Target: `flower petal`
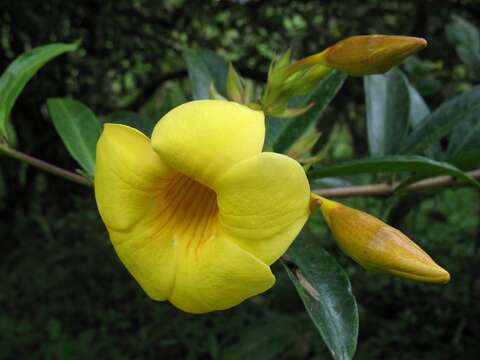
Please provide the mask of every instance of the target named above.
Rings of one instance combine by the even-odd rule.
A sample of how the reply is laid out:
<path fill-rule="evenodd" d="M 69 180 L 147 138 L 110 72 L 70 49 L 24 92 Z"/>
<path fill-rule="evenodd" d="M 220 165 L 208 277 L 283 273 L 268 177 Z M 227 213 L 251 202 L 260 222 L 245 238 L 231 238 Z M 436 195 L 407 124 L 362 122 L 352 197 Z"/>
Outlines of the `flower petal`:
<path fill-rule="evenodd" d="M 237 164 L 228 171 L 215 183 L 214 188 L 217 193 L 219 212 L 219 220 L 225 232 L 230 235 L 239 246 L 251 253 L 266 263 L 271 264 L 283 254 L 298 234 L 309 216 L 310 188 L 303 168 L 294 160 L 284 155 L 265 152 Z"/>
<path fill-rule="evenodd" d="M 98 209 L 110 235 L 111 240 L 120 259 L 148 294 L 154 299 L 161 300 L 168 298 L 174 280 L 175 260 L 175 250 L 168 236 L 158 237 L 156 223 L 160 208 L 156 196 L 164 190 L 174 173 L 151 148 L 149 139 L 140 132 L 127 126 L 107 123 L 97 144 L 96 159 L 95 193 Z"/>
<path fill-rule="evenodd" d="M 100 214 L 108 229 L 123 230 L 129 229 L 146 216 L 152 213 L 155 205 L 153 194 L 160 190 L 175 173 L 168 167 L 152 149 L 148 138 L 135 129 L 124 125 L 112 124 L 106 124 L 97 144 L 96 159 L 95 195 Z"/>
<path fill-rule="evenodd" d="M 234 164 L 261 152 L 265 133 L 264 116 L 262 112 L 252 110 L 245 106 L 232 102 L 216 100 L 201 100 L 187 103 L 172 110 L 163 117 L 155 127 L 152 137 L 152 146 L 165 162 L 175 169 L 201 183 L 207 185 L 211 184 L 216 178 Z"/>
<path fill-rule="evenodd" d="M 229 308 L 238 304 L 250 297 L 263 292 L 273 286 L 276 279 L 267 265 L 238 246 L 224 233 L 218 231 L 203 243 L 187 245 L 178 250 L 176 280 L 169 301 L 184 311 L 192 313 L 201 313 Z"/>
<path fill-rule="evenodd" d="M 159 235 L 152 231 L 140 232 L 119 233 L 114 231 L 109 231 L 110 238 L 114 246 L 116 253 L 124 265 L 136 280 L 149 297 L 155 300 L 167 300 L 171 293 L 175 281 L 176 261 L 177 252 L 175 248 L 172 234 L 168 233 Z"/>

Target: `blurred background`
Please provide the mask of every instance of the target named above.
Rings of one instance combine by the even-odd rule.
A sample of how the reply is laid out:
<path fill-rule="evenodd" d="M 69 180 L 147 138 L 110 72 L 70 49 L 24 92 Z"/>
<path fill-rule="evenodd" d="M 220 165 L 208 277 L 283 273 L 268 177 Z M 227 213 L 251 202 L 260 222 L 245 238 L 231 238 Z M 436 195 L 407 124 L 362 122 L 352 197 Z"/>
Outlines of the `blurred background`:
<path fill-rule="evenodd" d="M 46 98 L 70 96 L 84 102 L 98 114 L 129 110 L 160 118 L 168 109 L 191 98 L 187 72 L 181 52 L 187 48 L 210 48 L 234 63 L 241 75 L 259 82 L 264 81 L 271 58 L 291 47 L 296 58 L 314 53 L 349 35 L 381 33 L 420 36 L 429 40 L 429 47 L 400 66 L 432 108 L 480 82 L 479 62 L 471 61 L 455 48 L 459 40 L 468 43 L 470 34 L 463 28 L 453 34 L 451 26 L 458 26 L 459 16 L 479 28 L 480 6 L 477 0 L 439 1 L 374 0 L 356 1 L 260 1 L 110 0 L 98 1 L 28 0 L 4 1 L 0 1 L 0 67 L 2 71 L 22 52 L 47 43 L 82 39 L 81 50 L 63 55 L 45 66 L 29 83 L 15 105 L 12 117 L 17 133 L 18 149 L 73 171 L 77 166 L 60 142 L 46 110 Z M 113 251 L 97 212 L 91 189 L 65 181 L 3 156 L 0 160 L 0 359 L 27 358 L 83 359 L 98 356 L 105 359 L 157 358 L 164 359 L 327 359 L 329 355 L 281 266 L 275 267 L 278 280 L 275 288 L 228 311 L 199 316 L 185 315 L 167 303 L 155 303 L 145 295 L 122 266 Z M 386 276 L 369 274 L 344 256 L 337 248 L 320 217 L 312 220 L 317 238 L 348 271 L 360 309 L 360 335 L 356 359 L 476 359 L 480 354 L 480 250 L 480 195 L 472 189 L 445 189 L 408 196 L 400 202 L 393 198 L 347 198 L 346 203 L 381 216 L 417 240 L 454 277 L 449 285 L 427 285 Z M 321 120 L 331 124 L 327 160 L 346 159 L 368 154 L 362 79 L 350 77 Z"/>

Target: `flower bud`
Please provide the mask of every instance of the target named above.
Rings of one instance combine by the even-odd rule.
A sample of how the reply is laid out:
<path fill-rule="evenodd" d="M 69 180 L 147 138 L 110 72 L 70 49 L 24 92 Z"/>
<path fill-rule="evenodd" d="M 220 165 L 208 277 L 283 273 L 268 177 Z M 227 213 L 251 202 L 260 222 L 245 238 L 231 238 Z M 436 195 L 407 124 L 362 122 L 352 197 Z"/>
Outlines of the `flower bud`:
<path fill-rule="evenodd" d="M 353 36 L 345 39 L 328 48 L 323 52 L 316 55 L 317 60 L 321 57 L 327 65 L 351 75 L 366 75 L 380 73 L 384 73 L 410 55 L 426 47 L 428 42 L 423 38 L 404 36 L 374 35 L 364 35 L 362 36 Z"/>
<path fill-rule="evenodd" d="M 451 279 L 448 272 L 434 262 L 431 257 L 416 244 L 400 231 L 386 224 L 380 220 L 364 212 L 350 208 L 341 204 L 315 195 L 312 197 L 320 203 L 322 213 L 341 249 L 349 256 L 367 270 L 379 271 L 419 281 L 435 283 L 446 283 Z"/>

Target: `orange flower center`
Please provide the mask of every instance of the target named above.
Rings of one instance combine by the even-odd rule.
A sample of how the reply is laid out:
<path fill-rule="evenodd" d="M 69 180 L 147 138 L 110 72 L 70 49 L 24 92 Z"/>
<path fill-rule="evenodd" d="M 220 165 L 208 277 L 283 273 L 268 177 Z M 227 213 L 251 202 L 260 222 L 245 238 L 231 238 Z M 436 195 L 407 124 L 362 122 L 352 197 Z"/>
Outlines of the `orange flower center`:
<path fill-rule="evenodd" d="M 212 235 L 214 226 L 218 217 L 217 195 L 214 191 L 184 175 L 179 173 L 171 178 L 167 185 L 161 193 L 158 199 L 161 207 L 160 214 L 162 225 L 162 231 L 168 228 L 172 231 L 174 240 L 186 239 L 190 243 L 193 239 L 197 239 L 199 244 L 207 239 Z"/>

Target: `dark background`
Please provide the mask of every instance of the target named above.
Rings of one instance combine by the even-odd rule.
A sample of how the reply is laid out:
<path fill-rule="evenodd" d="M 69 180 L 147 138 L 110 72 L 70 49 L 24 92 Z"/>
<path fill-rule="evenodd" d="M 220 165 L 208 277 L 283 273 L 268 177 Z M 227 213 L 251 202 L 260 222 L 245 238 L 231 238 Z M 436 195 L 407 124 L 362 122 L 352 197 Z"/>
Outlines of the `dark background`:
<path fill-rule="evenodd" d="M 454 13 L 480 26 L 480 7 L 477 1 L 351 1 L 185 1 L 181 0 L 147 1 L 110 0 L 106 1 L 4 1 L 0 2 L 0 69 L 4 69 L 17 55 L 38 45 L 82 38 L 81 50 L 61 56 L 48 64 L 33 78 L 17 101 L 12 116 L 18 139 L 18 149 L 71 170 L 77 166 L 67 153 L 53 127 L 46 109 L 46 98 L 70 96 L 84 102 L 100 115 L 119 110 L 139 111 L 159 118 L 168 109 L 190 98 L 187 75 L 181 53 L 187 47 L 211 48 L 233 62 L 242 75 L 262 82 L 272 57 L 290 47 L 298 57 L 314 53 L 348 35 L 378 33 L 422 36 L 428 39 L 430 46 L 401 67 L 432 107 L 478 83 L 479 75 L 462 65 L 444 31 Z M 164 359 L 328 359 L 322 340 L 308 318 L 294 290 L 280 267 L 275 267 L 278 281 L 274 289 L 229 311 L 198 316 L 184 314 L 166 303 L 155 303 L 147 298 L 115 257 L 97 212 L 91 190 L 43 173 L 3 156 L 0 161 L 0 358 L 90 358 L 95 356 L 107 359 L 157 358 Z M 311 220 L 321 243 L 347 268 L 360 308 L 360 336 L 356 359 L 476 359 L 480 354 L 480 276 L 479 257 L 480 225 L 480 195 L 469 189 L 445 189 L 412 197 L 404 210 L 389 215 L 389 221 L 409 234 L 452 274 L 452 282 L 445 286 L 419 284 L 406 280 L 367 273 L 340 253 L 319 218 Z M 336 159 L 367 154 L 364 103 L 361 78 L 350 78 L 324 116 L 335 123 L 329 157 Z M 350 204 L 384 217 L 396 199 L 350 199 Z"/>

